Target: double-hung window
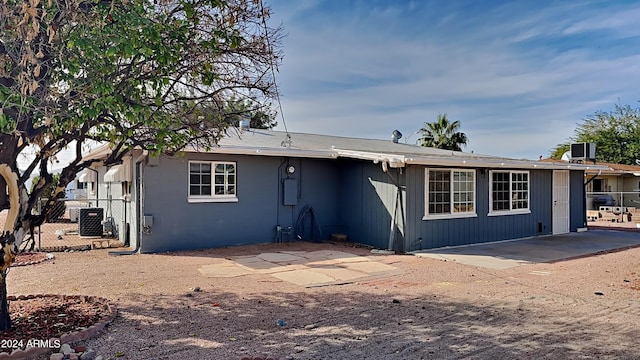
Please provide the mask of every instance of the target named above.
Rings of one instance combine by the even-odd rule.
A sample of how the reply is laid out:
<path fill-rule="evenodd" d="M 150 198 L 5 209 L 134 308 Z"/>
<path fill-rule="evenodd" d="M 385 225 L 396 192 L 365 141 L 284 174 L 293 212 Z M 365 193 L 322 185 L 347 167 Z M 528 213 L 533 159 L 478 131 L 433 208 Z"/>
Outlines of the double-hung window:
<path fill-rule="evenodd" d="M 189 161 L 189 190 L 188 202 L 234 202 L 238 201 L 236 192 L 237 188 L 236 183 L 236 162 L 204 161 Z"/>
<path fill-rule="evenodd" d="M 423 219 L 448 218 L 476 216 L 475 205 L 475 171 L 463 169 L 426 169 L 425 175 L 426 179 L 425 184 L 425 215 Z"/>
<path fill-rule="evenodd" d="M 529 204 L 530 195 L 529 192 L 529 172 L 525 171 L 490 171 L 490 205 L 489 214 L 494 215 L 509 214 L 530 213 Z"/>

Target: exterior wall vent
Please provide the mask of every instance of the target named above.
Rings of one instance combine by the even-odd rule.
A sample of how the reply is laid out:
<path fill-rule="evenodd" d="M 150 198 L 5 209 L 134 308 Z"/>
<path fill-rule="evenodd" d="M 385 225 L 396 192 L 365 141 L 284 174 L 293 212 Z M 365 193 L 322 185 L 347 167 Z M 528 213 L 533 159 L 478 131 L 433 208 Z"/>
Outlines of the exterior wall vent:
<path fill-rule="evenodd" d="M 582 162 L 589 161 L 596 162 L 596 147 L 595 143 L 574 143 L 570 145 L 570 158 L 571 162 Z"/>

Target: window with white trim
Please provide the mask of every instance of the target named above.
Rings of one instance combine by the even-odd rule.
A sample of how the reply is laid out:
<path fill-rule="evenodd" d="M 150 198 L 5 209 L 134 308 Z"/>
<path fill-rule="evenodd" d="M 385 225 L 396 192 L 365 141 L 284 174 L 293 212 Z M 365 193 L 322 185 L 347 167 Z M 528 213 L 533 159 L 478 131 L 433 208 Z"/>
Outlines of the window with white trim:
<path fill-rule="evenodd" d="M 470 216 L 476 216 L 475 207 L 475 170 L 457 169 L 425 169 L 425 175 L 426 179 L 425 184 L 425 219 L 432 218 L 448 218 Z"/>
<path fill-rule="evenodd" d="M 490 214 L 513 213 L 518 213 L 529 212 L 529 172 L 525 171 L 490 171 Z"/>
<path fill-rule="evenodd" d="M 237 201 L 236 190 L 236 162 L 202 161 L 189 161 L 189 202 L 194 202 Z"/>

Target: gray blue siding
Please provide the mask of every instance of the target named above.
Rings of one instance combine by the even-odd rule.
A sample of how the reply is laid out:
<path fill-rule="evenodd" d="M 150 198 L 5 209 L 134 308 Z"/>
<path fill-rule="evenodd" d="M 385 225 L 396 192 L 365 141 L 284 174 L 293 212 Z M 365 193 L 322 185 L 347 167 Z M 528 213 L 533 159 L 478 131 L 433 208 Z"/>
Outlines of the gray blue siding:
<path fill-rule="evenodd" d="M 144 213 L 153 216 L 153 226 L 150 232 L 142 236 L 141 251 L 150 252 L 217 247 L 233 245 L 266 243 L 273 242 L 276 236 L 276 226 L 295 228 L 300 211 L 306 206 L 312 207 L 316 222 L 312 225 L 309 219 L 304 233 L 312 240 L 327 239 L 337 226 L 337 202 L 338 172 L 333 160 L 291 159 L 257 156 L 197 154 L 188 154 L 183 157 L 161 158 L 157 166 L 146 166 L 144 180 Z M 235 161 L 237 168 L 237 202 L 188 203 L 188 164 L 189 160 L 220 161 Z M 283 179 L 287 178 L 286 169 L 287 164 L 296 166 L 296 172 L 288 178 L 298 180 L 298 203 L 293 206 L 283 205 Z"/>
<path fill-rule="evenodd" d="M 551 212 L 552 170 L 530 170 L 530 214 L 520 214 L 497 216 L 488 216 L 489 210 L 489 171 L 484 169 L 476 169 L 476 209 L 477 217 L 465 218 L 422 220 L 424 214 L 425 182 L 425 171 L 423 166 L 410 166 L 406 169 L 407 197 L 407 214 L 406 247 L 410 250 L 462 245 L 551 234 L 552 216 Z"/>
<path fill-rule="evenodd" d="M 307 240 L 324 240 L 336 231 L 347 234 L 350 241 L 384 248 L 388 247 L 394 204 L 400 186 L 401 204 L 396 223 L 394 250 L 405 251 L 513 239 L 552 234 L 552 170 L 530 170 L 530 214 L 489 216 L 489 169 L 476 169 L 476 217 L 452 219 L 424 220 L 425 178 L 425 166 L 410 165 L 402 169 L 389 168 L 386 174 L 380 165 L 370 161 L 347 159 L 332 160 L 213 154 L 188 154 L 183 157 L 161 158 L 156 166 L 144 165 L 143 194 L 144 214 L 152 215 L 154 220 L 152 228 L 141 236 L 141 252 L 152 252 L 218 247 L 234 245 L 268 243 L 276 240 L 276 226 L 293 228 L 291 241 L 298 235 Z M 188 203 L 188 164 L 189 160 L 218 161 L 235 161 L 237 168 L 237 202 Z M 583 171 L 570 171 L 570 230 L 574 231 L 583 224 L 584 217 L 582 187 Z M 300 222 L 301 211 L 313 208 L 313 223 L 310 215 Z M 297 170 L 290 176 L 285 170 L 291 164 Z"/>
<path fill-rule="evenodd" d="M 570 171 L 569 188 L 570 186 L 570 231 L 574 232 L 579 228 L 586 227 L 586 197 L 584 181 L 585 181 L 584 175 L 584 171 Z"/>
<path fill-rule="evenodd" d="M 344 232 L 349 236 L 350 241 L 367 244 L 380 248 L 387 249 L 389 242 L 394 202 L 397 195 L 397 187 L 393 182 L 398 181 L 403 185 L 404 176 L 399 174 L 399 169 L 388 169 L 388 173 L 383 172 L 381 165 L 369 161 L 341 160 L 341 176 L 338 214 L 340 223 L 345 224 Z M 398 224 L 396 232 L 396 239 L 394 249 L 404 251 L 404 228 L 400 213 L 398 213 Z M 404 209 L 406 196 L 403 191 L 402 200 Z"/>

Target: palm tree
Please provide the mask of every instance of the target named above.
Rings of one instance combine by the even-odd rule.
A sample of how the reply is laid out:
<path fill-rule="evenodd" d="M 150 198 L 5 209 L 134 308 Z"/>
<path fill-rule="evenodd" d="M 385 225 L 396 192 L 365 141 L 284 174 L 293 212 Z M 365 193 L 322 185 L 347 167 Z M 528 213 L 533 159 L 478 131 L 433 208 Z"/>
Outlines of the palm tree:
<path fill-rule="evenodd" d="M 462 151 L 460 146 L 466 146 L 468 140 L 466 134 L 458 131 L 461 122 L 457 121 L 450 122 L 448 119 L 446 114 L 438 114 L 437 122 L 425 122 L 425 127 L 420 129 L 419 132 L 422 135 L 419 139 L 421 146 L 458 151 Z"/>

